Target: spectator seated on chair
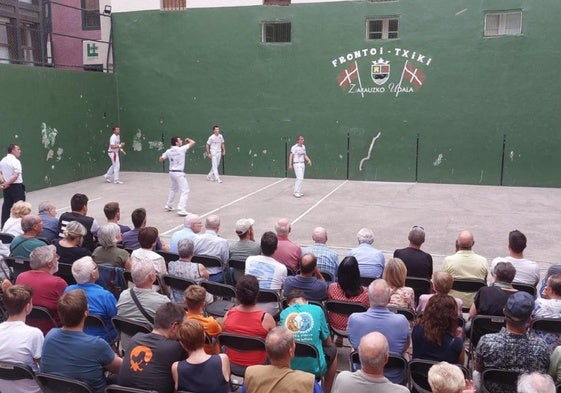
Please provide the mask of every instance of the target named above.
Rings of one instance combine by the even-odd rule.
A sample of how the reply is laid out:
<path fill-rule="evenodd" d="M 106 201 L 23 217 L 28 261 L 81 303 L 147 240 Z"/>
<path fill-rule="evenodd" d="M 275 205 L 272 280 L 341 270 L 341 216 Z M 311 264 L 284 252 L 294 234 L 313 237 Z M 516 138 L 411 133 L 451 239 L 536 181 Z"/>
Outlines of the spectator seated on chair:
<path fill-rule="evenodd" d="M 117 315 L 121 317 L 141 323 L 151 322 L 137 306 L 131 294 L 134 293 L 143 309 L 147 314 L 150 319 L 154 318 L 156 311 L 162 304 L 170 302 L 168 297 L 160 294 L 154 290 L 152 285 L 156 278 L 156 272 L 152 261 L 142 259 L 135 262 L 131 269 L 131 273 L 134 286 L 122 292 L 117 303 Z"/>
<path fill-rule="evenodd" d="M 556 387 L 550 375 L 545 374 L 536 372 L 531 373 L 525 373 L 519 376 L 517 387 L 517 393 L 556 393 Z"/>
<path fill-rule="evenodd" d="M 348 255 L 356 258 L 359 265 L 361 276 L 381 278 L 385 264 L 385 259 L 382 252 L 373 247 L 374 235 L 371 229 L 367 228 L 363 228 L 358 231 L 357 235 L 358 247 L 351 249 Z"/>
<path fill-rule="evenodd" d="M 178 242 L 184 239 L 188 239 L 193 240 L 196 234 L 202 230 L 202 222 L 200 216 L 193 214 L 188 214 L 184 219 L 184 228 L 178 231 L 174 232 L 171 238 L 170 243 L 170 247 L 169 251 L 172 253 L 178 253 Z"/>
<path fill-rule="evenodd" d="M 312 246 L 302 249 L 302 255 L 309 253 L 315 255 L 318 261 L 317 263 L 319 271 L 330 273 L 336 282 L 339 259 L 338 254 L 326 245 L 328 238 L 326 229 L 322 227 L 315 227 L 312 235 L 312 240 L 315 242 Z"/>
<path fill-rule="evenodd" d="M 429 369 L 428 376 L 428 381 L 433 393 L 475 393 L 475 389 L 471 380 L 466 380 L 462 371 L 458 366 L 445 362 L 441 362 L 434 365 Z"/>
<path fill-rule="evenodd" d="M 209 280 L 216 282 L 227 282 L 229 279 L 225 281 L 224 272 L 224 266 L 227 264 L 229 256 L 229 250 L 228 241 L 218 235 L 220 228 L 220 219 L 218 215 L 209 215 L 205 221 L 205 233 L 196 235 L 193 240 L 194 246 L 194 251 L 195 255 L 201 255 L 214 257 L 219 259 L 223 267 L 212 267 L 207 269 L 209 273 Z"/>
<path fill-rule="evenodd" d="M 415 294 L 412 288 L 405 286 L 405 280 L 407 276 L 407 268 L 401 259 L 397 258 L 391 258 L 385 265 L 382 277 L 389 284 L 391 291 L 391 296 L 388 306 L 406 308 L 415 313 Z"/>
<path fill-rule="evenodd" d="M 366 312 L 353 314 L 349 317 L 347 330 L 351 346 L 356 349 L 358 346 L 362 337 L 370 332 L 377 331 L 383 334 L 388 341 L 390 352 L 402 355 L 406 352 L 410 344 L 410 325 L 407 319 L 404 315 L 394 313 L 387 308 L 391 294 L 391 290 L 385 280 L 381 279 L 377 279 L 370 284 L 368 288 L 368 292 L 370 308 Z M 403 378 L 402 369 L 387 369 L 385 375 L 393 382 L 400 382 Z"/>
<path fill-rule="evenodd" d="M 120 207 L 118 202 L 110 202 L 105 205 L 103 210 L 108 222 L 111 222 L 116 224 L 119 226 L 121 234 L 124 234 L 132 229 L 128 226 L 119 224 L 120 217 Z"/>
<path fill-rule="evenodd" d="M 480 339 L 475 352 L 474 379 L 477 388 L 478 373 L 490 368 L 506 369 L 520 373 L 537 371 L 547 373 L 550 362 L 550 354 L 547 346 L 541 338 L 527 334 L 528 328 L 531 321 L 531 316 L 534 306 L 534 298 L 529 294 L 519 290 L 509 297 L 504 309 L 504 314 L 506 318 L 506 326 L 499 333 L 483 335 Z M 493 387 L 493 392 L 500 392 L 504 386 L 500 385 Z"/>
<path fill-rule="evenodd" d="M 365 307 L 369 308 L 368 293 L 367 288 L 360 285 L 360 273 L 357 260 L 351 256 L 346 256 L 341 262 L 338 267 L 338 281 L 330 284 L 327 291 L 327 300 L 332 300 L 354 302 L 362 303 Z M 331 327 L 340 330 L 347 330 L 348 316 L 329 312 L 328 315 L 328 321 Z"/>
<path fill-rule="evenodd" d="M 131 254 L 131 265 L 135 263 L 137 260 L 144 259 L 151 260 L 154 265 L 157 274 L 162 275 L 167 273 L 167 266 L 164 257 L 151 250 L 155 247 L 158 237 L 158 230 L 154 227 L 143 227 L 138 234 L 138 238 L 141 248 L 134 250 Z"/>
<path fill-rule="evenodd" d="M 71 264 L 78 259 L 87 256 L 91 256 L 91 251 L 88 249 L 82 246 L 84 237 L 87 232 L 85 227 L 77 221 L 71 221 L 66 226 L 64 232 L 64 238 L 55 241 L 54 244 L 56 248 L 60 263 Z"/>
<path fill-rule="evenodd" d="M 292 332 L 284 327 L 274 327 L 268 334 L 266 338 L 265 345 L 267 354 L 270 364 L 266 365 L 256 365 L 247 368 L 241 393 L 264 393 L 283 392 L 306 393 L 321 393 L 322 389 L 311 373 L 291 369 L 291 362 L 295 354 L 295 340 Z"/>
<path fill-rule="evenodd" d="M 39 234 L 42 232 L 43 226 L 41 218 L 37 215 L 29 214 L 22 218 L 21 223 L 23 234 L 15 237 L 10 244 L 10 256 L 21 259 L 29 259 L 32 251 L 38 247 L 44 246 L 47 244 L 42 239 L 38 238 Z"/>
<path fill-rule="evenodd" d="M 535 287 L 539 282 L 540 276 L 540 269 L 539 264 L 525 258 L 523 254 L 527 244 L 527 238 L 523 233 L 517 230 L 514 230 L 509 233 L 508 245 L 509 255 L 505 257 L 498 257 L 493 260 L 490 267 L 490 271 L 493 271 L 495 265 L 499 262 L 504 261 L 512 263 L 516 270 L 516 275 L 513 281 L 515 283 L 520 283 L 530 285 Z"/>
<path fill-rule="evenodd" d="M 83 224 L 87 231 L 86 235 L 84 237 L 84 242 L 83 246 L 93 251 L 95 247 L 95 236 L 99 228 L 97 221 L 93 217 L 87 216 L 89 199 L 85 194 L 77 193 L 71 197 L 70 205 L 72 211 L 63 213 L 59 218 L 59 233 L 63 233 L 67 224 L 72 221 L 78 221 Z"/>
<path fill-rule="evenodd" d="M 306 343 L 314 346 L 318 352 L 319 358 L 319 366 L 316 359 L 305 357 L 302 358 L 298 357 L 294 358 L 291 363 L 291 368 L 313 373 L 318 378 L 325 376 L 324 382 L 322 386 L 324 392 L 329 393 L 333 384 L 337 368 L 337 350 L 330 337 L 329 330 L 323 309 L 316 305 L 310 305 L 306 299 L 305 294 L 300 290 L 294 290 L 287 293 L 286 298 L 289 306 L 281 312 L 280 321 L 280 325 L 284 326 L 292 332 L 296 341 Z"/>
<path fill-rule="evenodd" d="M 0 324 L 0 357 L 0 361 L 20 363 L 28 365 L 33 371 L 37 372 L 41 355 L 44 338 L 43 334 L 38 328 L 27 326 L 25 323 L 26 316 L 31 312 L 33 291 L 30 287 L 22 285 L 11 285 L 9 281 L 5 281 L 2 285 L 3 297 L 3 304 L 9 316 L 7 320 Z M 39 393 L 42 391 L 34 380 L 21 380 L 11 381 L 0 379 L 0 391 L 14 393 Z"/>
<path fill-rule="evenodd" d="M 454 279 L 450 274 L 446 272 L 441 271 L 439 272 L 434 272 L 432 276 L 432 288 L 433 294 L 424 294 L 419 297 L 419 302 L 416 309 L 416 313 L 422 313 L 424 310 L 429 299 L 436 294 L 444 294 L 448 295 L 453 285 Z M 458 298 L 454 298 L 457 304 L 458 316 L 461 317 L 463 316 L 462 309 L 463 304 L 462 300 Z"/>
<path fill-rule="evenodd" d="M 277 220 L 274 228 L 277 236 L 278 241 L 277 248 L 272 256 L 277 261 L 285 265 L 294 271 L 297 271 L 298 267 L 298 263 L 302 255 L 301 247 L 291 241 L 288 237 L 291 231 L 291 226 L 290 221 L 286 218 L 281 218 Z"/>
<path fill-rule="evenodd" d="M 32 206 L 29 202 L 21 201 L 17 201 L 10 210 L 10 216 L 3 226 L 1 232 L 10 234 L 14 236 L 19 236 L 24 234 L 21 224 L 22 218 L 23 217 L 31 213 Z"/>
<path fill-rule="evenodd" d="M 561 274 L 553 274 L 547 279 L 547 283 L 541 298 L 536 299 L 535 306 L 532 316 L 534 318 L 555 318 L 560 319 L 560 325 L 561 323 Z M 545 341 L 551 352 L 561 343 L 561 334 L 557 333 L 534 330 L 535 333 Z"/>
<path fill-rule="evenodd" d="M 425 241 L 425 233 L 424 228 L 417 226 L 413 226 L 410 230 L 408 236 L 409 246 L 405 248 L 395 250 L 393 254 L 393 258 L 399 258 L 403 261 L 407 268 L 408 276 L 413 277 L 431 279 L 433 272 L 433 260 L 431 255 L 421 250 L 421 246 Z"/>
<path fill-rule="evenodd" d="M 320 302 L 327 298 L 327 292 L 328 284 L 323 277 L 317 267 L 317 258 L 312 254 L 305 254 L 300 259 L 300 273 L 295 276 L 291 276 L 287 277 L 284 286 L 284 292 L 288 293 L 294 290 L 301 290 L 305 295 L 308 300 Z"/>
<path fill-rule="evenodd" d="M 51 241 L 59 237 L 58 222 L 56 206 L 48 201 L 44 201 L 39 204 L 38 209 L 38 213 L 43 222 L 43 230 L 38 236 L 45 239 Z"/>
<path fill-rule="evenodd" d="M 178 249 L 179 260 L 169 262 L 168 269 L 169 274 L 183 278 L 193 280 L 198 283 L 209 278 L 209 273 L 204 265 L 191 261 L 194 254 L 194 246 L 191 239 L 186 238 L 179 240 L 177 247 Z M 172 293 L 172 299 L 176 302 L 181 302 L 183 299 L 183 292 L 173 290 Z M 209 304 L 213 300 L 212 295 L 207 296 L 207 301 Z"/>
<path fill-rule="evenodd" d="M 107 384 L 104 372 L 118 373 L 123 360 L 115 354 L 107 342 L 98 337 L 88 335 L 83 332 L 85 320 L 88 314 L 88 304 L 85 292 L 80 289 L 75 289 L 64 294 L 58 301 L 57 307 L 62 323 L 62 328 L 53 329 L 45 338 L 41 361 L 41 372 L 58 375 L 79 380 L 90 385 L 94 393 L 103 393 Z"/>
<path fill-rule="evenodd" d="M 271 329 L 277 325 L 272 315 L 261 310 L 256 304 L 259 291 L 259 284 L 256 277 L 251 275 L 244 275 L 236 285 L 236 296 L 240 304 L 230 309 L 226 314 L 223 321 L 223 330 L 227 332 L 260 337 L 264 339 L 269 331 Z M 231 362 L 244 366 L 260 364 L 264 364 L 267 358 L 267 353 L 260 351 L 252 351 L 242 352 L 227 348 L 227 354 Z"/>
<path fill-rule="evenodd" d="M 26 285 L 33 289 L 33 305 L 45 307 L 58 324 L 60 321 L 57 311 L 57 301 L 63 293 L 68 284 L 61 278 L 54 275 L 58 269 L 58 263 L 55 245 L 46 245 L 37 248 L 31 252 L 30 259 L 30 264 L 31 270 L 19 274 L 16 280 L 16 284 L 22 285 Z M 52 327 L 51 322 L 39 320 L 32 325 L 39 328 L 46 334 Z"/>
<path fill-rule="evenodd" d="M 131 220 L 133 224 L 134 228 L 129 231 L 125 232 L 122 236 L 122 243 L 123 247 L 127 249 L 134 250 L 140 248 L 140 244 L 138 239 L 138 235 L 141 229 L 147 225 L 146 210 L 143 208 L 138 208 L 132 211 Z M 156 242 L 156 246 L 154 247 L 153 251 L 159 250 L 168 251 L 169 249 L 169 245 L 162 243 L 159 237 Z"/>
<path fill-rule="evenodd" d="M 442 264 L 442 270 L 451 274 L 454 279 L 476 279 L 486 281 L 488 273 L 488 264 L 486 258 L 475 253 L 472 249 L 475 243 L 473 235 L 470 231 L 465 230 L 460 232 L 456 240 L 456 253 L 452 255 L 445 257 Z M 452 289 L 450 295 L 461 299 L 465 307 L 470 307 L 476 293 L 459 292 Z"/>
<path fill-rule="evenodd" d="M 182 347 L 177 340 L 177 334 L 185 317 L 184 309 L 176 303 L 164 303 L 157 309 L 154 320 L 154 326 L 151 333 L 138 333 L 130 339 L 118 377 L 118 384 L 124 386 L 158 391 L 160 393 L 173 393 L 174 389 L 171 371 L 171 367 L 173 363 L 185 358 L 186 354 Z"/>
<path fill-rule="evenodd" d="M 237 221 L 235 227 L 235 231 L 240 240 L 232 242 L 229 246 L 229 259 L 244 261 L 250 256 L 258 255 L 262 252 L 260 246 L 254 239 L 254 235 L 253 226 L 256 222 L 250 218 L 242 218 Z"/>
<path fill-rule="evenodd" d="M 93 314 L 99 316 L 104 322 L 109 332 L 109 336 L 103 327 L 88 327 L 84 329 L 85 333 L 103 338 L 105 341 L 109 342 L 117 337 L 117 335 L 110 319 L 117 315 L 116 300 L 112 293 L 95 283 L 99 278 L 99 273 L 98 266 L 91 257 L 86 256 L 76 260 L 72 266 L 72 275 L 76 281 L 76 285 L 71 285 L 66 288 L 65 292 L 76 289 L 82 289 L 86 293 L 88 304 L 89 314 Z"/>
<path fill-rule="evenodd" d="M 188 319 L 179 327 L 178 338 L 181 345 L 188 353 L 187 359 L 174 362 L 172 366 L 171 371 L 176 390 L 197 392 L 195 391 L 204 391 L 216 393 L 228 393 L 230 390 L 229 384 L 230 374 L 230 365 L 229 360 L 226 354 L 208 354 L 203 348 L 205 341 L 205 329 L 201 323 L 194 319 Z"/>
<path fill-rule="evenodd" d="M 92 257 L 97 264 L 107 265 L 129 269 L 131 268 L 131 261 L 129 253 L 124 249 L 117 247 L 117 245 L 121 240 L 121 233 L 117 224 L 111 223 L 106 223 L 100 227 L 97 233 L 99 245 L 92 253 Z"/>
<path fill-rule="evenodd" d="M 186 316 L 189 319 L 194 319 L 200 322 L 202 325 L 206 334 L 211 340 L 217 337 L 220 332 L 222 332 L 222 327 L 218 321 L 212 316 L 204 317 L 204 308 L 207 296 L 208 295 L 206 291 L 202 286 L 196 285 L 191 285 L 184 291 L 185 303 L 187 309 Z M 204 349 L 208 354 L 212 354 L 220 352 L 217 342 L 213 345 L 206 343 L 205 342 Z M 189 239 L 185 239 L 181 241 L 188 240 Z"/>
<path fill-rule="evenodd" d="M 278 242 L 277 236 L 272 231 L 267 231 L 262 235 L 260 244 L 261 254 L 248 257 L 245 266 L 245 274 L 249 274 L 255 276 L 258 280 L 260 289 L 264 289 L 277 291 L 279 294 L 287 278 L 287 269 L 285 265 L 275 260 L 272 256 L 277 248 Z M 277 314 L 279 311 L 279 303 L 259 303 L 259 307 L 272 314 Z"/>
<path fill-rule="evenodd" d="M 413 327 L 412 335 L 413 351 L 413 358 L 417 358 L 438 361 L 445 361 L 452 363 L 463 364 L 465 355 L 462 338 L 456 336 L 456 331 L 458 326 L 457 305 L 453 297 L 446 295 L 436 294 L 430 298 L 422 316 L 418 324 Z"/>
<path fill-rule="evenodd" d="M 360 356 L 361 369 L 354 372 L 346 371 L 340 372 L 335 381 L 332 391 L 332 393 L 355 393 L 386 392 L 405 393 L 410 391 L 406 387 L 392 383 L 384 375 L 384 367 L 388 360 L 389 354 L 389 347 L 388 342 L 382 333 L 372 332 L 362 337 L 358 346 L 359 358 Z"/>

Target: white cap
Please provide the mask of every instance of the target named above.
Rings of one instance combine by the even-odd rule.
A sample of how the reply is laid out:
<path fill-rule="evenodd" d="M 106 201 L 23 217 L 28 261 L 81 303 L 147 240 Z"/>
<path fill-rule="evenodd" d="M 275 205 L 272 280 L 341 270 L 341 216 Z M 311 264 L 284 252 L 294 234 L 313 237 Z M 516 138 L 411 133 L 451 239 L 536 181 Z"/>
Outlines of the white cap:
<path fill-rule="evenodd" d="M 255 223 L 254 219 L 250 218 L 241 218 L 243 219 L 239 219 L 236 223 L 235 230 L 237 234 L 241 236 L 242 235 L 246 233 L 254 224 Z"/>

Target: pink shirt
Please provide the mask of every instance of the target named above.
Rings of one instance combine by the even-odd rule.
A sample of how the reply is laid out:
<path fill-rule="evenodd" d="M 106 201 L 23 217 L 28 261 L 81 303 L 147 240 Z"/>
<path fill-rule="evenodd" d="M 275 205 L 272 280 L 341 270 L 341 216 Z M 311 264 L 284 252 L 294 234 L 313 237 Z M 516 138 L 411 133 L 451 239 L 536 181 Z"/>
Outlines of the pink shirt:
<path fill-rule="evenodd" d="M 302 252 L 301 247 L 291 241 L 287 238 L 278 237 L 278 244 L 277 249 L 272 256 L 275 260 L 284 264 L 292 269 L 293 269 L 295 273 L 298 269 L 298 263 Z"/>

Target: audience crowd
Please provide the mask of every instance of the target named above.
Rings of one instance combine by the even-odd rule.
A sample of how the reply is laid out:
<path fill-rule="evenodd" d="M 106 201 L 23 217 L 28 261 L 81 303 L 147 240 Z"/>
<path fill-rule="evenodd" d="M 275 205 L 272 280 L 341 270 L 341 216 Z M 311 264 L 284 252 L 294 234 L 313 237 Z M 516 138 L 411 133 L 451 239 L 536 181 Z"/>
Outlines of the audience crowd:
<path fill-rule="evenodd" d="M 433 268 L 432 255 L 420 249 L 425 241 L 425 228 L 413 225 L 408 234 L 408 245 L 387 258 L 374 245 L 374 232 L 362 227 L 356 235 L 358 244 L 343 258 L 327 245 L 327 229 L 320 227 L 312 228 L 312 244 L 304 248 L 290 240 L 291 222 L 281 217 L 271 229 L 255 240 L 254 219 L 240 218 L 232 229 L 240 240 L 229 242 L 219 234 L 230 230 L 221 227 L 219 215 L 186 215 L 183 228 L 172 234 L 170 246 L 160 240 L 157 227 L 147 226 L 146 209 L 137 207 L 130 215 L 134 228 L 120 224 L 120 205 L 112 201 L 103 208 L 107 222 L 100 224 L 88 214 L 88 196 L 76 193 L 71 199 L 71 210 L 56 218 L 56 207 L 48 201 L 41 203 L 35 215 L 29 202 L 15 202 L 2 231 L 13 235 L 0 254 L 24 260 L 24 271 L 16 272 L 2 261 L 2 322 L 0 326 L 0 361 L 24 363 L 34 371 L 62 376 L 86 382 L 95 393 L 102 393 L 109 383 L 167 393 L 182 390 L 193 392 L 228 392 L 234 389 L 233 375 L 246 374 L 240 391 L 249 393 L 284 392 L 407 392 L 412 376 L 390 360 L 398 356 L 407 362 L 419 359 L 431 362 L 423 377 L 426 387 L 434 392 L 453 393 L 482 391 L 553 393 L 561 375 L 561 265 L 555 265 L 541 278 L 538 264 L 523 257 L 527 242 L 525 234 L 515 229 L 508 236 L 508 256 L 491 259 L 475 254 L 473 233 L 465 229 L 458 234 L 455 253 L 444 258 L 440 271 Z M 261 344 L 248 350 L 220 345 L 221 335 L 227 334 L 256 337 Z M 1 392 L 40 392 L 35 380 L 0 380 Z M 337 372 L 338 347 L 344 346 L 346 337 L 351 351 L 357 351 L 350 371 Z M 235 295 L 222 314 L 211 315 L 207 306 L 222 300 L 224 286 L 229 286 Z M 121 331 L 119 321 L 140 324 L 144 332 L 131 335 Z M 344 313 L 347 303 L 362 305 L 366 311 Z M 489 369 L 503 369 L 503 377 L 487 381 Z M 305 349 L 313 347 L 318 359 L 300 356 Z M 166 285 L 168 276 L 185 284 L 181 287 Z M 323 310 L 325 301 L 340 304 L 338 309 Z M 500 324 L 493 328 L 482 328 L 483 320 Z M 415 282 L 426 282 L 424 291 Z"/>

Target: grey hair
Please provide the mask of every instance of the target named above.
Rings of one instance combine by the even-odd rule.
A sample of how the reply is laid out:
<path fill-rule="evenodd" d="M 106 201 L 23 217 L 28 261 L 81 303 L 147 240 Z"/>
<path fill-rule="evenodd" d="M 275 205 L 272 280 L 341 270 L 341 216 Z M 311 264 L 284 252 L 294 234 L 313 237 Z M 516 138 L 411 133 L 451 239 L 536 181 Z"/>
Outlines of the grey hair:
<path fill-rule="evenodd" d="M 267 354 L 270 360 L 280 360 L 285 359 L 289 351 L 295 344 L 294 335 L 290 330 L 283 326 L 277 326 L 270 330 L 266 337 L 265 344 Z"/>
<path fill-rule="evenodd" d="M 280 236 L 287 236 L 290 232 L 291 227 L 290 222 L 286 219 L 280 219 L 275 223 L 274 228 L 276 233 Z M 286 220 L 286 224 L 279 224 L 279 222 L 284 221 Z"/>
<path fill-rule="evenodd" d="M 53 245 L 47 245 L 41 246 L 36 248 L 31 252 L 29 257 L 30 261 L 30 267 L 34 270 L 39 269 L 45 266 L 49 263 L 52 262 L 56 255 L 56 247 Z"/>
<path fill-rule="evenodd" d="M 312 240 L 316 243 L 325 243 L 327 240 L 327 232 L 325 228 L 321 227 L 316 227 L 313 232 L 312 235 Z"/>
<path fill-rule="evenodd" d="M 368 294 L 369 302 L 371 307 L 386 307 L 390 301 L 391 295 L 391 289 L 387 283 L 384 279 L 376 279 L 369 285 L 368 290 Z"/>
<path fill-rule="evenodd" d="M 34 225 L 35 225 L 41 221 L 41 219 L 38 215 L 29 214 L 23 217 L 22 216 L 21 225 L 22 229 L 24 233 L 28 232 L 32 230 Z"/>
<path fill-rule="evenodd" d="M 357 234 L 357 238 L 359 243 L 360 244 L 364 243 L 371 244 L 374 242 L 374 236 L 373 231 L 367 228 L 363 228 L 359 230 Z"/>
<path fill-rule="evenodd" d="M 73 262 L 71 270 L 74 278 L 78 284 L 83 284 L 89 282 L 91 275 L 96 269 L 96 264 L 93 259 L 89 256 L 85 256 Z"/>
<path fill-rule="evenodd" d="M 525 373 L 519 376 L 517 387 L 517 393 L 556 393 L 556 388 L 554 382 L 550 375 L 544 374 L 537 372 L 531 373 Z"/>
<path fill-rule="evenodd" d="M 118 225 L 114 223 L 108 223 L 101 225 L 97 233 L 97 236 L 99 244 L 104 247 L 108 247 L 116 245 L 117 241 L 117 236 L 120 232 L 120 229 Z"/>
<path fill-rule="evenodd" d="M 205 223 L 205 228 L 213 230 L 216 230 L 220 225 L 220 219 L 218 215 L 211 215 L 207 217 Z"/>
<path fill-rule="evenodd" d="M 194 245 L 193 243 L 190 239 L 186 238 L 185 239 L 181 239 L 178 243 L 178 254 L 180 258 L 188 258 L 194 255 Z"/>
<path fill-rule="evenodd" d="M 185 217 L 184 222 L 184 227 L 186 228 L 190 228 L 192 225 L 193 224 L 200 220 L 200 216 L 195 214 L 189 214 Z"/>
<path fill-rule="evenodd" d="M 136 259 L 132 265 L 131 269 L 131 273 L 132 279 L 135 285 L 140 285 L 145 283 L 149 278 L 149 274 L 155 273 L 155 269 L 154 264 L 151 260 L 147 259 Z"/>
<path fill-rule="evenodd" d="M 461 393 L 465 388 L 465 378 L 463 373 L 458 366 L 443 361 L 432 366 L 428 372 L 428 382 L 433 392 L 442 393 Z"/>
<path fill-rule="evenodd" d="M 42 201 L 38 206 L 38 212 L 40 213 L 49 211 L 50 209 L 54 209 L 56 208 L 54 204 L 49 201 Z"/>

